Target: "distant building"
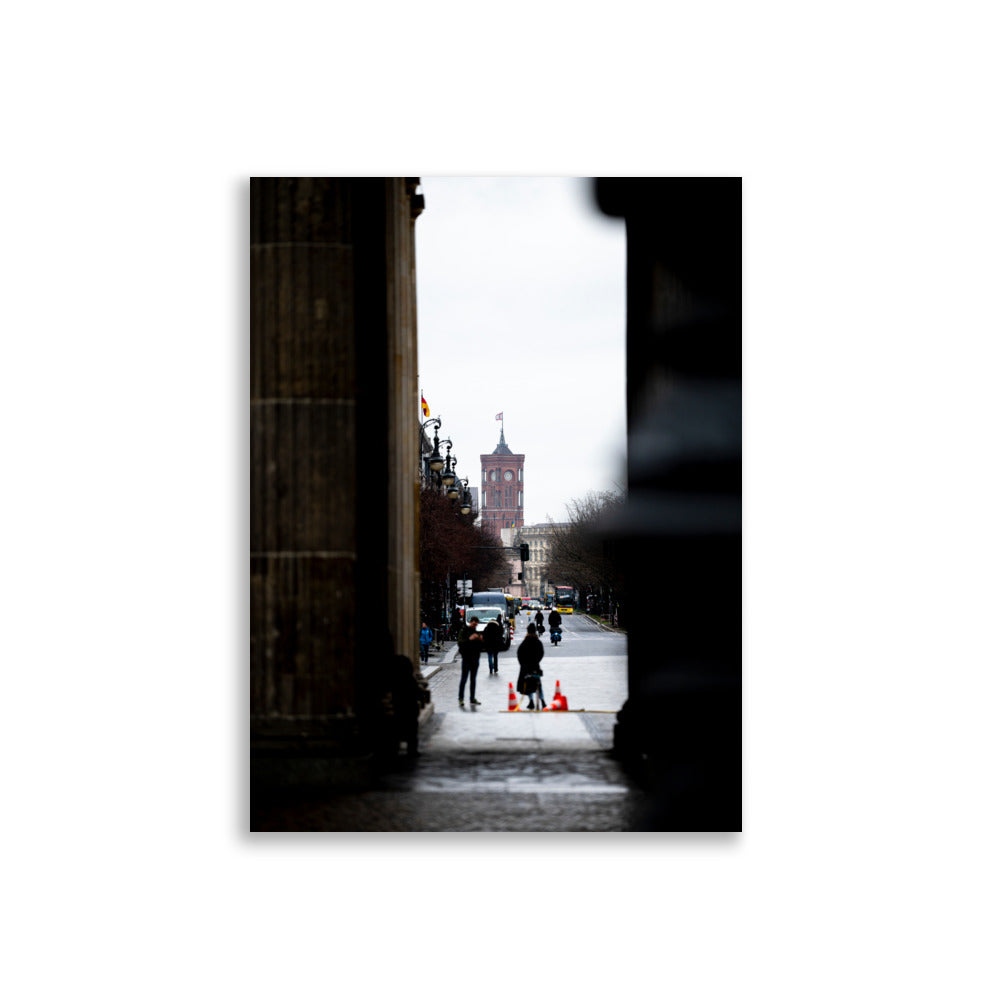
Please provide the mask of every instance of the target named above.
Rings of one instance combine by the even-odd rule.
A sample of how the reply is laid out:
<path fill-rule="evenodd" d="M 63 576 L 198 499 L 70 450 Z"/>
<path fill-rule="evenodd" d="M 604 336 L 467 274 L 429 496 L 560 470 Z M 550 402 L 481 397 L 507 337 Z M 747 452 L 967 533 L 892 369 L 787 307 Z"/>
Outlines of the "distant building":
<path fill-rule="evenodd" d="M 524 494 L 524 454 L 514 454 L 505 442 L 502 425 L 498 447 L 491 453 L 480 455 L 482 472 L 480 506 L 482 528 L 500 539 L 501 529 L 520 528 L 523 524 Z"/>
<path fill-rule="evenodd" d="M 527 543 L 529 547 L 529 559 L 524 565 L 524 578 L 521 582 L 523 586 L 519 591 L 510 591 L 516 595 L 529 598 L 542 596 L 545 584 L 548 580 L 548 565 L 551 555 L 551 537 L 554 529 L 567 526 L 565 522 L 559 523 L 546 522 L 513 529 L 505 529 L 501 535 L 504 544 L 511 546 L 510 555 L 512 562 L 512 579 L 517 582 L 517 575 L 522 571 L 518 549 L 521 543 Z"/>

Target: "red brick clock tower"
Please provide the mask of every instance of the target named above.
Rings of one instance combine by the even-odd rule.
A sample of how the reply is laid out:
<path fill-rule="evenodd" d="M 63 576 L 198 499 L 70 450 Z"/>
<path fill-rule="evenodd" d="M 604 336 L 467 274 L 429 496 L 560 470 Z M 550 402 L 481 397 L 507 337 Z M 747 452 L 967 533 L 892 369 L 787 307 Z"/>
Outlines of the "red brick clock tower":
<path fill-rule="evenodd" d="M 499 538 L 501 528 L 523 527 L 524 494 L 523 471 L 525 455 L 513 453 L 505 442 L 502 423 L 499 445 L 492 453 L 480 455 L 482 472 L 480 509 L 482 527 Z"/>

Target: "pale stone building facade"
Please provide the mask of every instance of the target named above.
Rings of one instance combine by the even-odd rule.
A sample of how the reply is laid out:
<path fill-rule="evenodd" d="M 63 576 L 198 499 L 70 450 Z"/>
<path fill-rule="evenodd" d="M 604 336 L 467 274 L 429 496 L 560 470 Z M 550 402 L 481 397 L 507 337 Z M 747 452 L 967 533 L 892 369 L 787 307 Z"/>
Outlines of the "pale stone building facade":
<path fill-rule="evenodd" d="M 501 530 L 501 540 L 510 550 L 512 583 L 510 592 L 515 596 L 526 598 L 541 597 L 548 578 L 547 571 L 551 548 L 551 536 L 554 528 L 565 527 L 564 523 L 546 522 Z M 522 572 L 518 550 L 521 543 L 527 543 L 529 548 L 529 560 L 524 563 L 523 580 L 518 581 L 518 574 Z M 520 585 L 514 590 L 515 583 Z"/>

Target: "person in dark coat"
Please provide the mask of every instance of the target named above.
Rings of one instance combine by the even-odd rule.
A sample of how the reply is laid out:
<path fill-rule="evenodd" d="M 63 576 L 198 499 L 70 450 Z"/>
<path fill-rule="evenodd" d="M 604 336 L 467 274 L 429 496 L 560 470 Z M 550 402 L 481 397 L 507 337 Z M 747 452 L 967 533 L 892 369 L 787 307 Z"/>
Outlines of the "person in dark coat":
<path fill-rule="evenodd" d="M 502 647 L 502 628 L 498 620 L 492 620 L 486 624 L 482 634 L 483 642 L 483 649 L 487 655 L 490 674 L 498 673 L 498 654 Z"/>
<path fill-rule="evenodd" d="M 550 640 L 555 646 L 561 638 L 561 614 L 554 608 L 548 617 L 549 626 Z"/>
<path fill-rule="evenodd" d="M 544 617 L 543 613 L 540 608 L 536 613 L 534 617 L 534 621 L 536 628 L 540 630 L 544 630 Z"/>
<path fill-rule="evenodd" d="M 540 663 L 544 655 L 544 646 L 538 637 L 534 624 L 529 624 L 526 629 L 527 634 L 518 647 L 517 655 L 520 666 L 519 676 L 515 687 L 518 693 L 529 695 L 528 710 L 534 710 L 534 696 L 537 692 L 540 708 L 546 707 L 542 689 L 541 677 L 543 673 Z M 534 675 L 535 679 L 529 680 L 529 675 Z"/>
<path fill-rule="evenodd" d="M 470 704 L 474 706 L 482 704 L 475 698 L 476 680 L 480 657 L 483 647 L 483 635 L 477 631 L 479 620 L 477 616 L 471 616 L 461 632 L 458 643 L 462 661 L 461 676 L 458 695 L 459 706 L 464 708 L 464 693 L 466 681 L 469 680 Z"/>

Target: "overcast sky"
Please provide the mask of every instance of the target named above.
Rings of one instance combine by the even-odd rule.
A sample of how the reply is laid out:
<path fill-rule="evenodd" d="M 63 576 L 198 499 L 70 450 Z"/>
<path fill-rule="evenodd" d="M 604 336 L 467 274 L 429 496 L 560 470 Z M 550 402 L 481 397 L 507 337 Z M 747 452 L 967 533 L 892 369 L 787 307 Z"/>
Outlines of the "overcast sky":
<path fill-rule="evenodd" d="M 625 483 L 625 222 L 603 216 L 594 206 L 591 181 L 579 178 L 461 177 L 423 177 L 420 184 L 427 203 L 416 224 L 419 384 L 433 415 L 442 417 L 441 437 L 451 437 L 460 473 L 473 486 L 481 485 L 480 454 L 494 451 L 501 431 L 496 415 L 502 411 L 505 440 L 514 453 L 524 453 L 524 524 L 566 520 L 566 504 L 590 491 L 612 489 Z"/>

